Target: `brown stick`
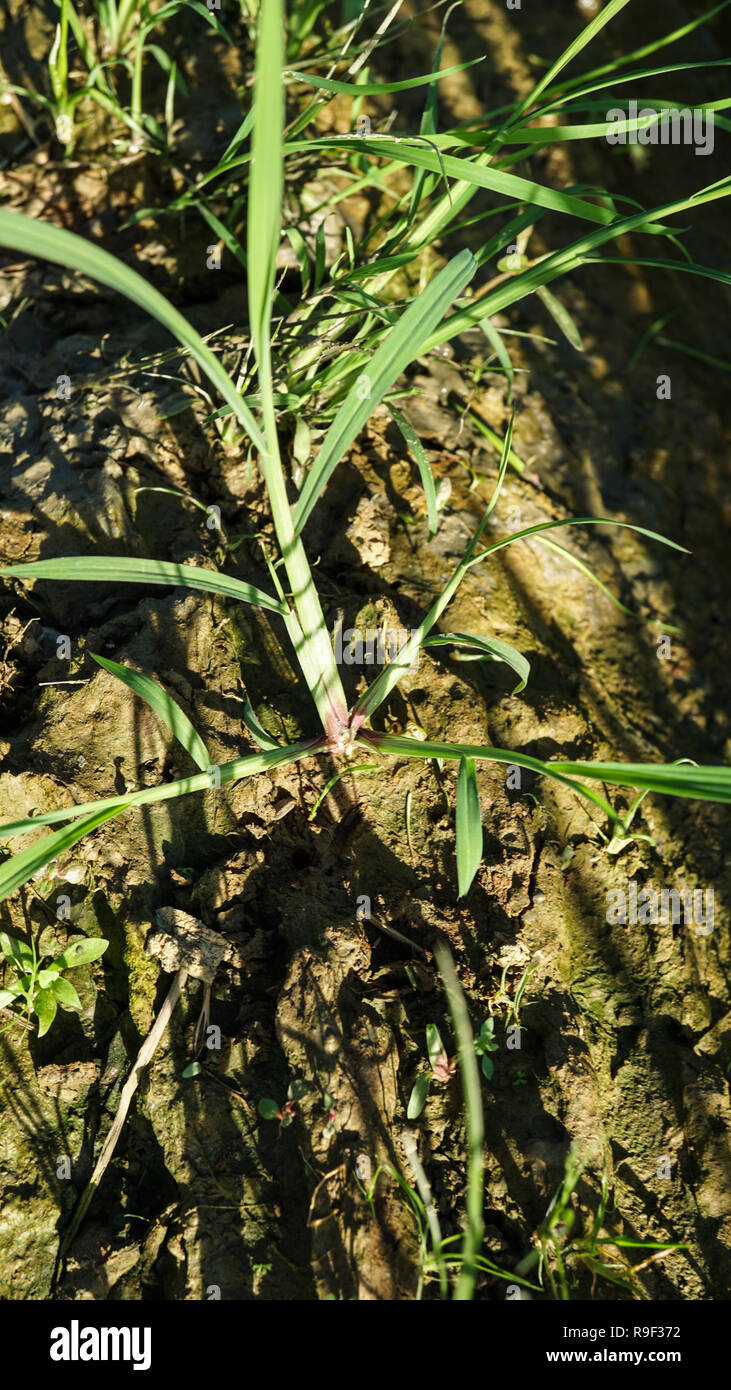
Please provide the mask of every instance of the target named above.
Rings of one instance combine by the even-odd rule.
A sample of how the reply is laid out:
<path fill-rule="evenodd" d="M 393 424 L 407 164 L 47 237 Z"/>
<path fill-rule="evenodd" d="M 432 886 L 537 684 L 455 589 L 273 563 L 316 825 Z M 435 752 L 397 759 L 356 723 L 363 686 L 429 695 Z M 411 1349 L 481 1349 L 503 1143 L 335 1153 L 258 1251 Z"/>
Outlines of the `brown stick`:
<path fill-rule="evenodd" d="M 99 1156 L 91 1177 L 84 1191 L 70 1225 L 63 1239 L 59 1254 L 62 1259 L 75 1237 L 116 1148 L 133 1096 L 137 1088 L 141 1073 L 151 1060 L 163 1036 L 188 977 L 188 970 L 183 968 L 177 972 L 159 1013 L 141 1047 L 139 1053 L 121 1092 L 118 1110 Z"/>

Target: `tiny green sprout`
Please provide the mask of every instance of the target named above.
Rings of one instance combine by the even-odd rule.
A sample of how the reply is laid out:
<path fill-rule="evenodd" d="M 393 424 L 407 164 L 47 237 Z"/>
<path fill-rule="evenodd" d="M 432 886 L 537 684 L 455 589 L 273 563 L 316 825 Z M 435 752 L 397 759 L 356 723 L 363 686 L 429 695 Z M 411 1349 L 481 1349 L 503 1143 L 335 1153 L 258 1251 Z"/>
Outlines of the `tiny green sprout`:
<path fill-rule="evenodd" d="M 281 1108 L 278 1102 L 269 1098 L 262 1098 L 258 1103 L 257 1109 L 261 1117 L 267 1120 L 278 1119 L 282 1128 L 288 1127 L 293 1121 L 295 1117 L 295 1102 L 288 1099 Z"/>
<path fill-rule="evenodd" d="M 109 944 L 107 940 L 100 938 L 89 938 L 75 942 L 57 957 L 39 956 L 34 941 L 30 945 L 3 932 L 0 935 L 0 950 L 8 967 L 15 972 L 16 978 L 0 991 L 0 1008 L 16 1005 L 22 1006 L 16 1018 L 36 1016 L 38 1023 L 38 1037 L 44 1036 L 53 1022 L 59 1005 L 65 1010 L 81 1012 L 81 1002 L 73 985 L 63 977 L 63 971 L 93 962 L 101 956 Z"/>
<path fill-rule="evenodd" d="M 481 1066 L 483 1074 L 487 1080 L 491 1080 L 494 1074 L 494 1065 L 489 1054 L 499 1050 L 499 1045 L 494 1036 L 494 1022 L 493 1018 L 487 1018 L 483 1023 L 478 1036 L 474 1042 L 475 1054 L 481 1058 Z"/>
<path fill-rule="evenodd" d="M 432 1079 L 446 1085 L 456 1071 L 456 1060 L 449 1058 L 436 1025 L 428 1024 L 426 1032 L 427 1053 L 431 1070 L 420 1074 L 412 1089 L 407 1110 L 407 1118 L 411 1120 L 418 1118 L 424 1108 Z"/>

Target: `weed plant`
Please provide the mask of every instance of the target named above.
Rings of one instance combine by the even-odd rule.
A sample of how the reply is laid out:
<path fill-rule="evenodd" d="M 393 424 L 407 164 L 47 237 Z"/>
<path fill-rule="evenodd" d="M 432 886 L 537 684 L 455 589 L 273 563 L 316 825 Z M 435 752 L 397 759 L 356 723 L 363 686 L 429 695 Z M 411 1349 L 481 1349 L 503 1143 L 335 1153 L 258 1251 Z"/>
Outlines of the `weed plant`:
<path fill-rule="evenodd" d="M 623 830 L 621 819 L 594 783 L 718 801 L 731 801 L 731 769 L 713 766 L 539 760 L 515 750 L 414 739 L 376 731 L 370 723 L 422 649 L 447 644 L 511 665 L 523 688 L 531 672 L 525 656 L 489 635 L 434 631 L 467 573 L 507 546 L 567 525 L 608 524 L 606 518 L 588 517 L 539 523 L 487 544 L 482 540 L 511 460 L 512 421 L 505 433 L 495 491 L 451 579 L 406 644 L 349 709 L 302 535 L 314 506 L 377 405 L 387 397 L 412 361 L 477 323 L 498 346 L 491 315 L 580 266 L 593 263 L 601 246 L 629 232 L 666 236 L 682 253 L 668 262 L 649 255 L 631 263 L 661 265 L 731 284 L 731 276 L 693 263 L 669 225 L 671 219 L 731 193 L 731 178 L 652 210 L 623 210 L 605 190 L 555 190 L 507 171 L 530 150 L 570 138 L 602 138 L 607 124 L 539 125 L 541 117 L 594 111 L 597 93 L 617 81 L 668 74 L 679 67 L 624 70 L 662 45 L 657 43 L 578 78 L 561 79 L 568 65 L 630 0 L 611 0 L 522 100 L 471 128 L 440 135 L 435 128 L 436 73 L 426 77 L 429 93 L 420 135 L 307 138 L 308 108 L 286 129 L 284 67 L 285 18 L 282 0 L 267 0 L 258 13 L 255 96 L 246 126 L 251 148 L 216 167 L 211 180 L 234 167 L 249 164 L 246 259 L 250 345 L 257 376 L 253 397 L 228 375 L 214 352 L 170 301 L 116 257 L 70 232 L 14 212 L 0 210 L 0 244 L 78 270 L 132 300 L 165 326 L 197 363 L 251 444 L 264 479 L 280 554 L 265 557 L 272 587 L 268 593 L 222 570 L 127 556 L 58 557 L 4 568 L 5 579 L 176 585 L 218 594 L 265 610 L 285 630 L 314 706 L 320 728 L 295 745 L 273 746 L 250 716 L 249 731 L 260 750 L 214 767 L 203 740 L 174 700 L 152 679 L 101 657 L 94 658 L 164 719 L 199 769 L 178 781 L 28 817 L 0 827 L 3 841 L 68 821 L 1 865 L 0 894 L 3 898 L 105 821 L 128 810 L 255 775 L 306 757 L 333 755 L 346 761 L 359 754 L 458 761 L 456 845 L 459 896 L 467 894 L 482 856 L 482 831 L 475 762 L 483 759 L 522 767 L 570 786 Z M 277 319 L 276 261 L 280 240 L 285 160 L 314 146 L 324 154 L 338 151 L 362 162 L 387 158 L 416 168 L 412 195 L 395 209 L 375 254 L 370 233 L 330 274 L 332 299 L 349 312 L 353 294 L 367 296 L 361 321 L 333 362 L 321 369 L 298 339 L 302 324 L 314 335 L 321 329 L 322 293 L 305 298 L 294 323 Z M 499 195 L 507 220 L 475 257 L 468 249 L 457 252 L 402 308 L 378 298 L 394 272 L 419 256 L 422 249 L 458 231 L 458 221 L 478 187 Z M 558 252 L 525 260 L 485 294 L 469 289 L 476 272 L 549 212 L 594 228 Z M 299 410 L 327 399 L 332 420 L 292 507 L 279 440 L 281 407 L 295 393 Z M 309 76 L 317 91 L 348 93 L 355 103 L 370 92 L 388 92 L 419 83 L 355 84 Z M 423 450 L 419 455 L 431 523 L 435 523 L 434 485 Z M 638 524 L 616 523 L 679 552 L 683 547 Z M 117 41 L 123 48 L 130 34 L 119 7 Z M 291 366 L 283 388 L 276 376 L 284 356 Z M 345 316 L 330 330 L 336 343 L 345 332 Z M 662 41 L 678 41 L 693 24 Z"/>

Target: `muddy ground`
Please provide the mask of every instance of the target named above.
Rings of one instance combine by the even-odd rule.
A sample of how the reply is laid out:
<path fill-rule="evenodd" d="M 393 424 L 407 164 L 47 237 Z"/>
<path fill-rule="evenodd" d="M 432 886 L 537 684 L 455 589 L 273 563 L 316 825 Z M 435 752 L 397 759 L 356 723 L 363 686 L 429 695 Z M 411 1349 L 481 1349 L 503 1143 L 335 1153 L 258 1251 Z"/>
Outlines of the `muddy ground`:
<path fill-rule="evenodd" d="M 43 896 L 33 884 L 2 905 L 2 928 L 36 935 L 52 950 L 81 934 L 106 936 L 108 953 L 78 976 L 82 1014 L 61 1013 L 46 1038 L 12 1027 L 0 1035 L 0 1297 L 91 1299 L 413 1299 L 418 1285 L 418 1241 L 403 1193 L 384 1177 L 368 1205 L 358 1179 L 385 1162 L 411 1179 L 403 1138 L 409 1092 L 425 1064 L 424 1027 L 434 1021 L 455 1050 L 431 949 L 438 933 L 450 942 L 476 1030 L 492 1014 L 500 1047 L 483 1090 L 486 1132 L 485 1254 L 510 1274 L 528 1254 L 572 1147 L 588 1161 L 574 1196 L 579 1229 L 592 1221 L 604 1169 L 612 1195 L 608 1235 L 688 1244 L 632 1276 L 635 1298 L 727 1299 L 731 1234 L 729 928 L 726 812 L 712 805 L 648 796 L 634 824 L 646 837 L 609 854 L 609 828 L 567 790 L 529 777 L 509 787 L 501 765 L 480 766 L 485 856 L 468 898 L 457 903 L 454 843 L 455 768 L 403 760 L 344 776 L 311 819 L 312 806 L 339 766 L 321 757 L 272 775 L 122 816 L 73 851 Z M 533 677 L 519 696 L 507 668 L 421 657 L 379 727 L 577 759 L 724 762 L 729 754 L 727 376 L 655 343 L 631 373 L 627 362 L 656 316 L 677 307 L 672 337 L 728 360 L 728 292 L 690 276 L 590 267 L 559 288 L 585 343 L 576 353 L 533 298 L 513 309 L 504 324 L 551 340 L 508 338 L 516 367 L 515 448 L 528 466 L 507 482 L 492 534 L 548 518 L 590 514 L 636 522 L 686 545 L 688 557 L 618 529 L 564 531 L 562 539 L 638 617 L 623 615 L 582 572 L 539 543 L 515 545 L 470 575 L 449 613 L 449 629 L 497 635 L 530 658 Z M 205 422 L 206 403 L 172 414 L 181 388 L 138 365 L 169 343 L 130 303 L 56 268 L 6 254 L 2 276 L 0 471 L 2 564 L 72 553 L 109 553 L 214 563 L 216 540 L 200 510 L 138 487 L 174 486 L 219 509 L 229 537 L 268 525 L 259 477 Z M 0 594 L 0 802 L 3 820 L 189 774 L 193 766 L 152 714 L 91 661 L 93 651 L 139 667 L 170 689 L 221 763 L 252 747 L 242 721 L 244 692 L 276 740 L 315 733 L 314 712 L 266 615 L 200 594 L 121 587 L 5 583 Z M 485 343 L 474 333 L 456 341 L 451 359 L 425 358 L 407 376 L 419 392 L 402 404 L 451 490 L 430 541 L 416 473 L 386 413 L 377 411 L 307 529 L 329 625 L 413 627 L 462 554 L 496 477 L 495 451 L 461 412 L 466 393 L 486 422 L 503 431 L 510 411 L 503 376 L 472 377 Z M 205 270 L 210 230 L 191 216 L 122 225 L 140 206 L 164 206 L 175 191 L 175 171 L 151 155 L 109 159 L 101 127 L 70 162 L 51 139 L 34 145 L 3 108 L 1 189 L 8 205 L 96 238 L 167 291 L 202 330 L 244 321 L 238 267 Z M 105 1182 L 64 1261 L 59 1244 L 115 1113 L 122 1083 L 171 981 L 144 947 L 160 906 L 181 907 L 228 937 L 230 950 L 213 989 L 212 1015 L 223 1040 L 197 1079 L 184 1079 L 204 991 L 192 981 L 139 1091 Z M 450 121 L 528 89 L 537 54 L 552 59 L 578 28 L 578 11 L 506 13 L 502 4 L 468 0 L 451 21 L 445 63 L 487 51 L 488 63 L 444 84 Z M 557 184 L 602 182 L 651 206 L 723 175 L 723 157 L 660 149 L 642 162 L 585 143 L 534 164 L 534 175 Z M 432 1091 L 414 1131 L 446 1236 L 464 1223 L 465 1158 L 462 1097 L 457 1076 Z M 237 60 L 216 41 L 187 55 L 192 96 L 184 110 L 181 160 L 215 158 L 239 120 Z M 714 931 L 701 935 L 685 924 L 608 924 L 607 891 L 630 885 L 715 890 Z M 597 63 L 699 12 L 672 0 L 620 18 L 597 47 Z M 728 215 L 723 201 L 698 210 L 686 242 L 699 262 L 724 267 Z M 44 25 L 13 3 L 4 36 L 20 75 L 43 54 Z M 731 34 L 722 21 L 685 43 L 682 58 L 723 56 Z M 630 1297 L 573 1262 L 574 1297 Z M 259 551 L 247 540 L 235 551 L 231 571 L 267 587 Z M 528 967 L 519 1050 L 507 1048 L 508 1002 Z M 433 51 L 436 20 L 425 16 L 407 40 L 425 68 Z M 294 1122 L 261 1119 L 260 1099 L 283 1101 L 295 1086 Z M 678 100 L 719 93 L 709 77 L 682 78 Z M 557 246 L 569 233 L 546 218 L 530 247 Z M 418 122 L 418 94 L 404 94 L 398 122 Z M 505 1298 L 505 1283 L 486 1276 L 477 1296 Z M 55 919 L 57 893 L 70 896 L 71 921 Z M 386 77 L 405 60 L 403 48 L 383 56 Z M 672 399 L 657 399 L 658 375 L 671 375 Z M 56 657 L 58 634 L 70 637 L 70 659 Z M 345 668 L 354 691 L 364 673 Z"/>

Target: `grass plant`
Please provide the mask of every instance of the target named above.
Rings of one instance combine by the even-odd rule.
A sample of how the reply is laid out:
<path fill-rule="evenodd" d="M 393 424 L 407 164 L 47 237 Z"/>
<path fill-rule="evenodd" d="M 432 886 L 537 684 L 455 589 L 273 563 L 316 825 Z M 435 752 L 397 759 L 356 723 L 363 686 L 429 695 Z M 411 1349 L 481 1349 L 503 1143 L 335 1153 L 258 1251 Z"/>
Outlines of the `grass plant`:
<path fill-rule="evenodd" d="M 494 492 L 461 562 L 407 644 L 349 709 L 302 536 L 312 510 L 373 411 L 415 359 L 570 271 L 594 262 L 603 245 L 629 232 L 667 236 L 682 254 L 669 262 L 643 256 L 641 264 L 664 265 L 731 284 L 730 275 L 694 264 L 668 226 L 669 220 L 731 192 L 729 178 L 652 211 L 623 211 L 605 191 L 552 189 L 507 171 L 527 146 L 543 148 L 561 138 L 600 138 L 604 129 L 530 124 L 546 113 L 575 115 L 596 92 L 619 77 L 619 65 L 560 82 L 566 67 L 630 0 L 611 0 L 522 101 L 471 129 L 439 137 L 432 119 L 426 144 L 405 136 L 301 138 L 287 134 L 283 83 L 285 18 L 282 0 L 268 0 L 258 14 L 256 74 L 250 149 L 212 171 L 211 180 L 242 164 L 249 164 L 246 263 L 251 357 L 257 376 L 254 394 L 229 376 L 219 358 L 171 302 L 116 257 L 70 232 L 7 210 L 0 210 L 0 245 L 77 270 L 129 298 L 163 324 L 198 366 L 248 439 L 263 476 L 280 553 L 268 562 L 270 593 L 218 569 L 118 556 L 58 557 L 10 566 L 0 571 L 7 581 L 150 583 L 208 591 L 265 610 L 285 631 L 312 699 L 319 726 L 300 744 L 266 748 L 213 768 L 201 737 L 172 699 L 155 682 L 98 657 L 98 661 L 162 717 L 198 766 L 198 773 L 174 782 L 29 817 L 0 827 L 2 841 L 68 821 L 0 866 L 0 897 L 12 893 L 47 863 L 105 821 L 137 805 L 150 804 L 267 771 L 305 757 L 370 755 L 458 761 L 456 829 L 458 892 L 467 894 L 482 857 L 482 827 L 475 769 L 478 759 L 517 765 L 569 786 L 592 802 L 621 830 L 621 818 L 594 784 L 610 784 L 663 794 L 730 802 L 731 772 L 727 767 L 543 760 L 513 750 L 412 739 L 368 727 L 421 649 L 447 643 L 481 659 L 498 659 L 513 667 L 522 690 L 531 672 L 525 656 L 487 634 L 439 633 L 437 625 L 466 575 L 503 548 L 567 525 L 613 524 L 598 516 L 540 523 L 486 544 L 482 536 L 499 499 L 511 455 L 512 421 L 506 432 Z M 288 327 L 277 313 L 276 261 L 280 240 L 285 163 L 307 145 L 307 153 L 357 155 L 360 169 L 385 156 L 416 168 L 419 197 L 395 213 L 375 253 L 366 242 L 331 277 L 331 298 L 344 309 L 350 294 L 366 296 L 362 322 L 339 352 L 331 365 L 316 371 L 297 337 L 302 325 L 317 333 L 323 296 L 312 296 Z M 449 233 L 479 187 L 501 197 L 503 210 L 518 209 L 476 255 L 461 249 L 401 308 L 381 298 L 394 272 Z M 562 250 L 525 262 L 485 296 L 468 291 L 479 266 L 502 254 L 528 225 L 551 213 L 593 227 Z M 294 506 L 290 502 L 280 431 L 282 391 L 296 395 L 298 411 L 327 397 L 332 418 Z M 309 76 L 307 80 L 326 93 L 389 91 L 394 84 L 348 83 Z M 130 6 L 118 6 L 114 41 L 123 48 L 133 31 Z M 624 523 L 631 531 L 681 552 L 682 547 L 638 524 Z M 627 65 L 648 55 L 646 48 L 621 61 L 623 82 L 639 75 Z M 282 352 L 290 355 L 291 367 L 283 389 L 278 375 Z M 63 4 L 61 18 L 73 27 L 72 8 Z M 650 76 L 664 75 L 674 68 L 651 68 Z M 437 74 L 430 74 L 430 102 Z"/>

